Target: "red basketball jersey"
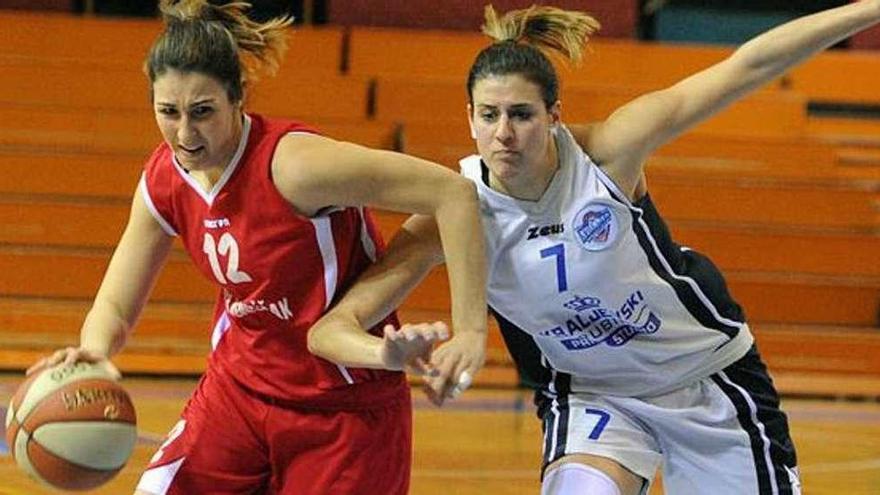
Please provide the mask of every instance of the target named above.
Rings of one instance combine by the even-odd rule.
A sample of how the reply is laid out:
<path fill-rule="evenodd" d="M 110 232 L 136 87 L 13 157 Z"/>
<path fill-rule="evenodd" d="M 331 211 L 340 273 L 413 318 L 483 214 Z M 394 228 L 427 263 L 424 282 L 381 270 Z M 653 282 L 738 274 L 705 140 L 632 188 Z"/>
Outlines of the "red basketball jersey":
<path fill-rule="evenodd" d="M 268 119 L 254 114 L 245 118 L 241 143 L 226 170 L 211 192 L 206 192 L 177 162 L 170 147 L 163 142 L 148 160 L 140 186 L 147 206 L 168 234 L 179 236 L 196 266 L 221 288 L 216 308 L 209 368 L 228 375 L 253 391 L 276 398 L 330 407 L 354 407 L 383 400 L 406 385 L 402 373 L 344 368 L 310 354 L 306 344 L 307 331 L 373 260 L 384 246 L 372 218 L 364 208 L 339 208 L 311 218 L 298 215 L 272 182 L 271 163 L 278 140 L 289 133 L 315 133 L 312 129 L 298 122 Z M 396 316 L 390 315 L 388 320 L 396 324 Z"/>

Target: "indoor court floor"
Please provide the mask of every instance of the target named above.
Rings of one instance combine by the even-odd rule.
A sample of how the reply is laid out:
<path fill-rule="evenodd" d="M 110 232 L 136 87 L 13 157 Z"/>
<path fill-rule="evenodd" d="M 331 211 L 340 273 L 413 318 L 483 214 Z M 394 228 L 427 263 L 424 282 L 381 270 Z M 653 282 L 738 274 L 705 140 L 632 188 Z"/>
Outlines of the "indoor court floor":
<path fill-rule="evenodd" d="M 415 445 L 411 491 L 412 495 L 535 495 L 539 494 L 538 467 L 540 460 L 540 425 L 533 413 L 530 393 L 511 390 L 472 390 L 440 410 L 428 403 L 419 390 L 414 390 L 415 417 L 414 426 Z M 880 495 L 880 402 L 842 402 L 790 399 L 783 404 L 789 414 L 798 451 L 805 495 Z M 131 494 L 143 467 L 173 424 L 196 381 L 192 379 L 161 379 L 129 378 L 124 382 L 137 407 L 139 439 L 134 456 L 119 476 L 102 488 L 88 493 L 114 495 Z M 59 493 L 34 483 L 16 467 L 3 440 L 0 444 L 0 495 L 37 495 Z M 0 374 L 0 417 L 5 417 L 5 408 L 21 375 Z M 663 493 L 658 482 L 650 494 Z"/>

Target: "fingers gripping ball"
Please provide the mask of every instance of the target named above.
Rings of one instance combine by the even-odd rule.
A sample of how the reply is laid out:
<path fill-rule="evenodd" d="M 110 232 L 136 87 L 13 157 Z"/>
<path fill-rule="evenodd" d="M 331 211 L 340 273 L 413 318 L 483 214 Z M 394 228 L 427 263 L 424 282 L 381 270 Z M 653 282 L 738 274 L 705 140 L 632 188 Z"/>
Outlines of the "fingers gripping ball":
<path fill-rule="evenodd" d="M 74 365 L 54 367 L 30 375 L 13 395 L 6 417 L 6 438 L 11 452 L 20 468 L 39 481 L 54 487 L 67 490 L 85 490 L 94 488 L 113 478 L 129 459 L 137 438 L 135 409 L 127 393 L 104 368 L 98 365 L 81 362 Z"/>

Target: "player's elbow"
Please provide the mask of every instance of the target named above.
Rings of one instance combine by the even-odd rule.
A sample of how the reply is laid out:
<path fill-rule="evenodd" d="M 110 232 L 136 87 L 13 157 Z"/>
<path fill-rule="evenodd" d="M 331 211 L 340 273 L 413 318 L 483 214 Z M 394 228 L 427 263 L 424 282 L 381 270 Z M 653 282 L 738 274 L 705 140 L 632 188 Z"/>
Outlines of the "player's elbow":
<path fill-rule="evenodd" d="M 319 357 L 328 358 L 327 349 L 331 347 L 328 342 L 330 336 L 328 328 L 329 324 L 327 316 L 318 321 L 307 333 L 307 348 L 310 353 Z"/>
<path fill-rule="evenodd" d="M 326 314 L 312 326 L 307 334 L 307 349 L 312 354 L 331 361 L 337 361 L 342 350 L 348 343 L 350 329 L 356 325 L 356 320 L 351 316 L 342 312 L 339 307 Z"/>
<path fill-rule="evenodd" d="M 460 201 L 464 201 L 470 204 L 478 204 L 478 196 L 476 186 L 474 182 L 462 176 L 457 176 L 455 181 L 450 186 L 450 194 Z"/>
<path fill-rule="evenodd" d="M 453 210 L 459 211 L 464 210 L 477 211 L 479 202 L 475 184 L 472 181 L 461 176 L 456 176 L 452 179 L 445 182 L 442 188 L 434 192 L 437 202 L 437 214 Z"/>

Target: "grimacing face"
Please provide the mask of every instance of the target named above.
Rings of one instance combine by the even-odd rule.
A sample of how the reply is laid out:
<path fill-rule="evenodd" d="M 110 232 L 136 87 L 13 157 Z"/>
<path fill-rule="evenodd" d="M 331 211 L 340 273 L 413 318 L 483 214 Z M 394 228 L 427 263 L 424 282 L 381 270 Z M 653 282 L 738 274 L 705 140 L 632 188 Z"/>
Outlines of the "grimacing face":
<path fill-rule="evenodd" d="M 548 110 L 542 98 L 539 86 L 517 74 L 490 76 L 476 81 L 472 91 L 472 103 L 468 108 L 470 126 L 480 155 L 494 177 L 510 187 L 524 184 L 546 176 L 549 168 L 555 170 L 555 163 L 548 163 L 548 150 L 552 143 L 551 128 L 558 123 L 560 115 L 558 101 Z"/>
<path fill-rule="evenodd" d="M 179 163 L 188 170 L 206 171 L 215 168 L 225 168 L 237 149 L 242 131 L 242 114 L 240 102 L 231 102 L 223 85 L 215 78 L 199 72 L 183 72 L 170 69 L 155 78 L 152 87 L 155 119 L 164 140 L 172 149 Z"/>

